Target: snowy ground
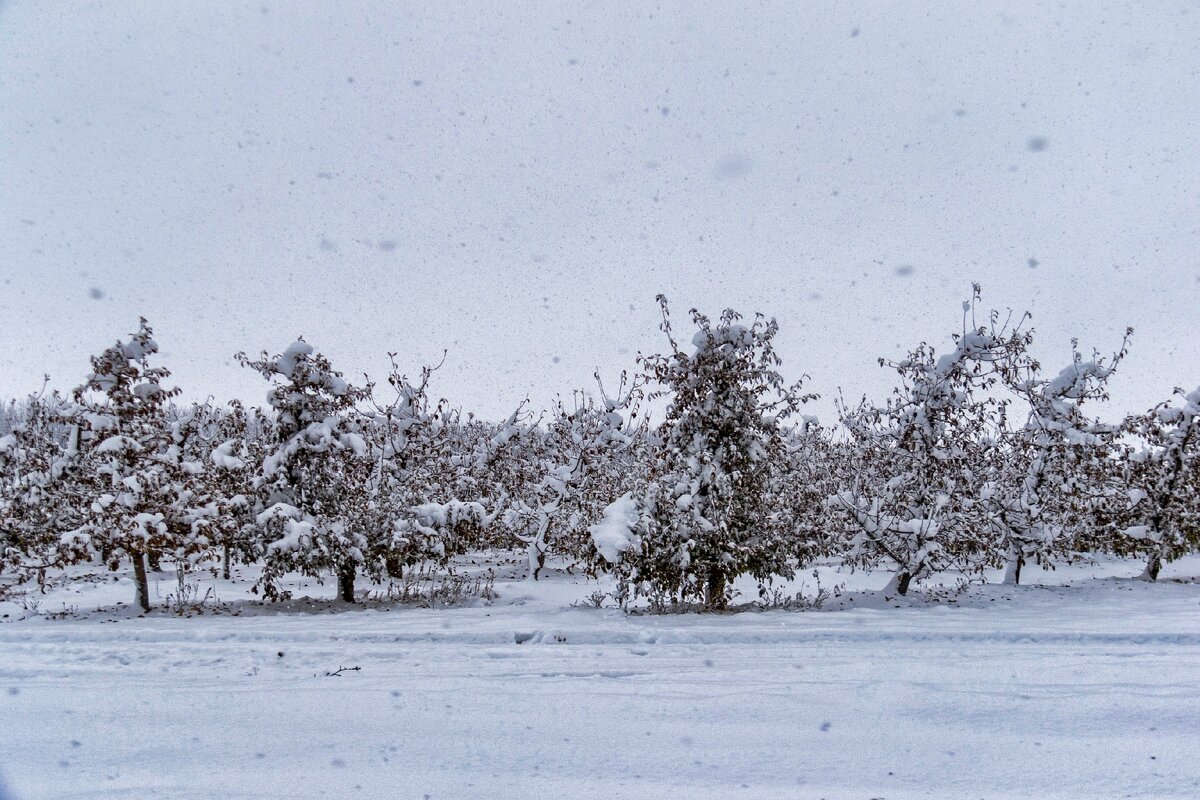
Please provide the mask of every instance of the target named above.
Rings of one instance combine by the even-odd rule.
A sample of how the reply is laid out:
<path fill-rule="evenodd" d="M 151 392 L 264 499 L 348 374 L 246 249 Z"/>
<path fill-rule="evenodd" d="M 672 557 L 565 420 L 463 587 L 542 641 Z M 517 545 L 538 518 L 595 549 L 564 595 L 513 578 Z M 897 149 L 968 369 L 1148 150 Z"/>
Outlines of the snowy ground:
<path fill-rule="evenodd" d="M 58 588 L 33 600 L 15 595 L 0 608 L 0 763 L 14 798 L 688 798 L 1194 798 L 1200 795 L 1200 558 L 1173 564 L 1156 586 L 1128 579 L 1141 567 L 1124 561 L 1030 573 L 1026 587 L 974 586 L 959 594 L 932 591 L 895 603 L 874 593 L 888 576 L 823 574 L 822 585 L 846 582 L 847 592 L 818 611 L 766 611 L 725 615 L 633 616 L 580 604 L 597 586 L 560 573 L 536 584 L 499 577 L 492 605 L 429 609 L 376 603 L 350 611 L 326 599 L 267 609 L 245 598 L 248 581 L 211 581 L 221 602 L 198 616 L 132 614 L 128 578 Z M 176 586 L 168 574 L 157 588 L 161 599 Z M 331 597 L 333 588 L 309 586 L 312 597 Z"/>

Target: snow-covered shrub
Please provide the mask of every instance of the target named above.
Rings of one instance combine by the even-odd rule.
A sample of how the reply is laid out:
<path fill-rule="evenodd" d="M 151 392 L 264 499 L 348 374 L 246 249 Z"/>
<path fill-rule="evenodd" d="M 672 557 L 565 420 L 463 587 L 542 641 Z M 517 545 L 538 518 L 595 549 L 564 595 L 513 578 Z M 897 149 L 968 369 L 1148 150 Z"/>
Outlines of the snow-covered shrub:
<path fill-rule="evenodd" d="M 655 446 L 650 450 L 647 479 L 617 508 L 605 512 L 604 523 L 593 529 L 598 551 L 622 556 L 614 565 L 627 597 L 643 594 L 677 603 L 700 599 L 710 609 L 724 608 L 730 599 L 732 580 L 745 573 L 754 576 L 762 587 L 775 576 L 791 576 L 794 550 L 785 518 L 777 513 L 782 471 L 786 463 L 785 422 L 810 396 L 801 394 L 801 384 L 787 385 L 777 369 L 781 362 L 773 347 L 778 324 L 759 315 L 747 326 L 735 311 L 725 310 L 717 323 L 693 309 L 690 314 L 697 329 L 687 350 L 673 336 L 666 299 L 659 295 L 663 318 L 661 327 L 671 345 L 671 353 L 639 358 L 647 376 L 662 388 L 650 397 L 669 396 L 670 402 Z M 618 519 L 629 523 L 630 537 L 623 545 L 616 538 Z"/>

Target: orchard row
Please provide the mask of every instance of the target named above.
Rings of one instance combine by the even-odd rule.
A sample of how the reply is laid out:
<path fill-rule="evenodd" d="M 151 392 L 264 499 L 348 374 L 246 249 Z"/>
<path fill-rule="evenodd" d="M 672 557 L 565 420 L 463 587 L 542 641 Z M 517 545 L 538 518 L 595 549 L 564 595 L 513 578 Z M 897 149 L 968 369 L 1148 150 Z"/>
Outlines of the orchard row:
<path fill-rule="evenodd" d="M 638 370 L 608 393 L 602 385 L 537 417 L 524 405 L 498 425 L 465 414 L 429 393 L 434 367 L 409 380 L 394 364 L 385 384 L 353 385 L 302 338 L 278 354 L 237 358 L 271 384 L 268 409 L 177 404 L 166 368 L 151 364 L 158 349 L 148 324 L 94 358 L 87 379 L 69 396 L 45 393 L 5 407 L 0 431 L 0 569 L 20 580 L 44 580 L 48 573 L 85 560 L 132 564 L 138 604 L 149 611 L 146 571 L 166 559 L 183 571 L 236 561 L 264 566 L 256 589 L 269 599 L 285 598 L 281 577 L 290 572 L 336 577 L 342 599 L 354 602 L 356 581 L 382 582 L 430 561 L 444 566 L 461 553 L 494 548 L 526 550 L 535 579 L 551 554 L 591 574 L 613 573 L 621 603 L 648 602 L 660 608 L 726 607 L 736 577 L 751 574 L 764 588 L 818 558 L 836 558 L 856 568 L 894 570 L 889 590 L 901 593 L 935 572 L 1005 566 L 1007 581 L 1019 581 L 1021 567 L 1103 551 L 1145 560 L 1145 578 L 1155 579 L 1162 564 L 1200 548 L 1200 388 L 1125 419 L 1100 420 L 1089 412 L 1126 353 L 1126 345 L 1106 357 L 1075 352 L 1061 369 L 1045 371 L 1031 355 L 1029 317 L 980 313 L 978 286 L 952 349 L 942 354 L 923 342 L 900 361 L 879 360 L 896 375 L 895 389 L 883 402 L 840 403 L 837 425 L 824 428 L 801 412 L 812 396 L 780 376 L 775 321 L 726 311 L 716 321 L 692 310 L 688 337 L 681 343 L 661 296 L 665 352 L 638 358 Z M 638 411 L 653 398 L 665 399 L 666 415 L 656 424 Z"/>

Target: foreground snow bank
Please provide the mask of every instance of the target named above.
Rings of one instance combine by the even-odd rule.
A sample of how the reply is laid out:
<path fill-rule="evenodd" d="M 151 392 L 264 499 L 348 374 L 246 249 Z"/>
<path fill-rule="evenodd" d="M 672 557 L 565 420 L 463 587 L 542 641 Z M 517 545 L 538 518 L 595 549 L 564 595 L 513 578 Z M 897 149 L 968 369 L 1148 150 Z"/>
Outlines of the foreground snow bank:
<path fill-rule="evenodd" d="M 629 616 L 612 609 L 568 605 L 595 586 L 567 578 L 535 584 L 498 581 L 497 604 L 449 609 L 375 607 L 346 611 L 329 602 L 281 611 L 230 602 L 221 613 L 183 618 L 161 612 L 142 618 L 113 607 L 60 618 L 12 613 L 0 633 L 0 765 L 17 800 L 61 798 L 462 798 L 614 798 L 1196 797 L 1200 794 L 1193 752 L 1200 702 L 1200 585 L 1102 576 L 1118 568 L 1102 565 L 1096 578 L 1080 567 L 1053 574 L 1061 585 L 976 587 L 936 602 L 919 597 L 894 605 L 868 590 L 847 591 L 822 613 L 763 612 L 726 615 Z"/>

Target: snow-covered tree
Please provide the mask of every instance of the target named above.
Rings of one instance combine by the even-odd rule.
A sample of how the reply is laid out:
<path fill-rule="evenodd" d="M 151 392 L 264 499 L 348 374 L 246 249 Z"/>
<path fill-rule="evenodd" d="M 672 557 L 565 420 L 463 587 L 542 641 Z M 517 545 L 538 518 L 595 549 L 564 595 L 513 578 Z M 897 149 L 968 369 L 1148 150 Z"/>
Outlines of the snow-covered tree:
<path fill-rule="evenodd" d="M 159 351 L 148 323 L 142 318 L 138 331 L 92 359 L 92 372 L 74 392 L 75 406 L 65 414 L 70 427 L 67 454 L 73 479 L 82 486 L 86 508 L 79 509 L 81 525 L 64 536 L 61 544 L 66 551 L 92 550 L 114 568 L 125 559 L 133 564 L 137 603 L 145 612 L 150 610 L 146 559 L 166 555 L 181 563 L 204 551 L 209 544 L 190 516 L 192 495 L 186 484 L 186 470 L 166 419 L 167 402 L 180 390 L 163 388 L 162 381 L 171 376 L 167 368 L 150 366 L 150 357 Z"/>
<path fill-rule="evenodd" d="M 651 398 L 665 396 L 671 401 L 650 458 L 646 483 L 611 507 L 593 532 L 599 552 L 619 557 L 615 566 L 627 596 L 641 593 L 675 602 L 701 600 L 710 610 L 727 607 L 734 579 L 746 573 L 755 577 L 762 587 L 775 576 L 791 576 L 793 548 L 776 502 L 786 452 L 784 421 L 812 396 L 801 394 L 801 383 L 788 385 L 777 370 L 782 361 L 773 349 L 778 324 L 759 315 L 747 326 L 735 311 L 727 309 L 716 323 L 694 309 L 690 313 L 697 330 L 687 350 L 674 339 L 665 297 L 659 296 L 663 319 L 661 327 L 671 345 L 671 353 L 639 358 L 647 376 L 661 387 Z M 626 541 L 612 540 L 623 525 L 631 532 Z"/>
<path fill-rule="evenodd" d="M 601 565 L 589 532 L 611 502 L 634 488 L 642 473 L 637 444 L 645 438 L 644 426 L 638 415 L 643 388 L 639 378 L 630 383 L 623 373 L 616 396 L 608 396 L 597 373 L 598 399 L 576 391 L 570 409 L 560 399 L 542 442 L 541 479 L 527 482 L 525 491 L 514 497 L 505 515 L 517 538 L 528 547 L 531 577 L 537 578 L 549 552 L 565 558 L 569 565 L 581 564 L 591 572 Z"/>
<path fill-rule="evenodd" d="M 379 556 L 373 562 L 374 576 L 400 578 L 405 568 L 428 561 L 447 567 L 454 556 L 481 543 L 498 515 L 479 497 L 476 483 L 466 477 L 471 459 L 463 442 L 457 414 L 444 399 L 433 403 L 429 394 L 429 381 L 437 366 L 424 366 L 419 381 L 411 381 L 400 371 L 392 354 L 392 368 L 388 380 L 394 396 L 386 405 L 378 401 L 371 386 L 374 410 L 368 431 L 376 464 L 368 487 L 371 509 L 375 512 L 380 528 L 390 531 L 390 539 L 383 544 Z"/>
<path fill-rule="evenodd" d="M 1142 578 L 1155 581 L 1163 564 L 1200 549 L 1200 387 L 1189 393 L 1177 388 L 1178 403 L 1164 402 L 1143 414 L 1129 417 L 1123 427 L 1137 442 L 1125 449 L 1121 479 L 1129 504 L 1116 518 L 1118 525 L 1113 547 L 1119 554 L 1144 556 L 1146 565 Z"/>
<path fill-rule="evenodd" d="M 76 511 L 83 504 L 71 501 L 63 477 L 69 465 L 64 446 L 63 431 L 59 415 L 66 402 L 56 392 L 47 397 L 36 395 L 30 397 L 19 407 L 14 403 L 7 408 L 7 430 L 0 438 L 0 570 L 14 573 L 21 582 L 33 576 L 43 583 L 47 569 L 61 565 L 63 560 L 59 548 L 59 532 L 77 527 L 79 523 Z"/>
<path fill-rule="evenodd" d="M 991 313 L 987 324 L 977 324 L 974 317 L 980 290 L 976 285 L 972 301 L 964 304 L 963 332 L 953 335 L 954 350 L 940 356 L 925 342 L 899 361 L 879 360 L 880 365 L 894 369 L 901 381 L 883 406 L 862 402 L 854 409 L 841 404 L 841 422 L 853 438 L 854 446 L 842 489 L 829 500 L 846 526 L 849 540 L 848 563 L 869 568 L 891 561 L 897 569 L 884 591 L 905 594 L 912 582 L 954 566 L 970 570 L 982 567 L 989 549 L 990 520 L 986 505 L 978 502 L 991 470 L 1006 401 L 994 393 L 1004 364 L 1026 349 L 1028 334 L 1006 319 L 1002 324 L 996 311 Z"/>
<path fill-rule="evenodd" d="M 279 578 L 288 571 L 297 571 L 321 579 L 327 572 L 337 576 L 339 598 L 353 603 L 356 575 L 381 533 L 369 524 L 368 508 L 371 461 L 362 431 L 363 419 L 355 407 L 365 396 L 365 391 L 348 383 L 314 347 L 300 338 L 279 355 L 262 354 L 256 361 L 239 352 L 239 362 L 261 373 L 272 385 L 267 398 L 276 415 L 274 431 L 277 438 L 262 462 L 260 489 L 263 509 L 256 521 L 269 532 L 259 551 L 265 562 L 260 588 L 269 599 L 285 599 L 289 594 L 279 586 Z"/>
<path fill-rule="evenodd" d="M 839 544 L 830 525 L 825 499 L 838 490 L 838 461 L 845 457 L 846 443 L 834 441 L 832 431 L 822 426 L 816 417 L 805 415 L 798 424 L 787 431 L 785 438 L 785 455 L 773 513 L 788 534 L 797 563 L 804 564 L 838 552 Z"/>
<path fill-rule="evenodd" d="M 1129 330 L 1120 349 L 1107 360 L 1094 353 L 1088 360 L 1075 348 L 1071 363 L 1052 378 L 1043 377 L 1037 361 L 1019 356 L 1003 370 L 1004 382 L 1029 411 L 1023 426 L 1005 432 L 1003 447 L 997 450 L 992 480 L 983 487 L 982 500 L 992 512 L 996 556 L 1005 563 L 1005 583 L 1018 584 L 1022 566 L 1029 560 L 1045 566 L 1090 536 L 1091 508 L 1104 494 L 1105 486 L 1095 486 L 1090 479 L 1101 474 L 1118 435 L 1118 426 L 1103 423 L 1085 413 L 1086 402 L 1108 400 L 1107 382 L 1127 352 Z"/>
<path fill-rule="evenodd" d="M 253 559 L 260 545 L 261 531 L 255 520 L 262 509 L 258 491 L 262 463 L 265 457 L 264 436 L 272 424 L 258 408 L 249 411 L 236 399 L 226 408 L 215 407 L 209 403 L 195 405 L 171 422 L 172 433 L 181 450 L 183 463 L 190 464 L 196 495 L 192 516 L 219 553 L 222 577 L 230 579 L 233 558 L 245 561 Z"/>

